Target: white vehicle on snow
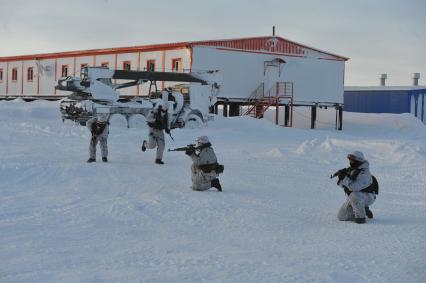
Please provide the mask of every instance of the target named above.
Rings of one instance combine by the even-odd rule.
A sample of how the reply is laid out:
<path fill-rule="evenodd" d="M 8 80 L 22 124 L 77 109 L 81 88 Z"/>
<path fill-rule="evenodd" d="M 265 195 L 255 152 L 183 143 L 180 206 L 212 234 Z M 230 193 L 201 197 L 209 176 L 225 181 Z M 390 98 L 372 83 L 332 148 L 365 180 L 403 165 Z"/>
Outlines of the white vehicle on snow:
<path fill-rule="evenodd" d="M 129 127 L 129 119 L 132 115 L 141 114 L 146 117 L 151 109 L 161 100 L 167 106 L 170 124 L 170 128 L 183 127 L 195 127 L 203 124 L 211 117 L 209 113 L 210 107 L 216 103 L 219 86 L 216 82 L 211 82 L 206 79 L 214 72 L 194 73 L 154 72 L 122 70 L 113 70 L 103 67 L 84 67 L 81 73 L 81 77 L 68 77 L 59 79 L 56 88 L 60 90 L 73 92 L 61 102 L 60 109 L 63 120 L 69 119 L 84 125 L 88 119 L 99 113 L 112 115 L 120 114 L 125 116 Z M 121 97 L 117 89 L 133 86 L 147 82 L 151 83 L 148 96 L 128 98 Z M 181 82 L 187 84 L 180 84 L 167 88 L 161 92 L 151 92 L 151 87 L 156 86 L 157 81 Z M 127 80 L 130 82 L 114 84 L 112 80 Z"/>

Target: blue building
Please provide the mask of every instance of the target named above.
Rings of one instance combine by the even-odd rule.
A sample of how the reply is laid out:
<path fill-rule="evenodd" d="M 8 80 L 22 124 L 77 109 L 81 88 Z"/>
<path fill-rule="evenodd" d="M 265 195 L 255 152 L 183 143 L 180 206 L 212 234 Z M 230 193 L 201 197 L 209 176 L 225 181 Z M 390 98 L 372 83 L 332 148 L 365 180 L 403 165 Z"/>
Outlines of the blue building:
<path fill-rule="evenodd" d="M 345 87 L 344 94 L 344 110 L 350 112 L 373 113 L 410 113 L 412 114 L 426 124 L 426 86 L 409 86 L 405 87 L 383 86 L 378 86 L 376 87 Z"/>

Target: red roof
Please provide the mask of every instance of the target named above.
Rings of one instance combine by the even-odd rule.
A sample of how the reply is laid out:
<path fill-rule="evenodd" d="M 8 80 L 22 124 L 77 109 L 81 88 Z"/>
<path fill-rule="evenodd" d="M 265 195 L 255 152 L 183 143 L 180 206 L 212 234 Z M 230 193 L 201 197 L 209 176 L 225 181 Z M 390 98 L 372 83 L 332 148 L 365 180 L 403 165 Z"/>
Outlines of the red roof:
<path fill-rule="evenodd" d="M 273 53 L 288 55 L 304 56 L 310 51 L 319 52 L 331 57 L 336 60 L 348 60 L 348 58 L 319 50 L 314 48 L 279 37 L 266 36 L 264 37 L 258 37 L 234 39 L 216 40 L 185 42 L 148 45 L 127 47 L 109 48 L 62 52 L 14 56 L 4 57 L 0 57 L 0 61 L 11 61 L 32 60 L 58 58 L 100 55 L 122 53 L 145 52 L 150 51 L 169 50 L 186 48 L 190 48 L 193 46 L 212 46 L 227 49 L 247 51 Z"/>
<path fill-rule="evenodd" d="M 220 40 L 200 41 L 192 42 L 189 44 L 193 45 L 209 46 L 222 47 L 228 49 L 232 49 L 250 51 L 266 52 L 275 53 L 295 55 L 304 56 L 310 51 L 319 52 L 332 57 L 337 60 L 348 60 L 349 58 L 327 52 L 323 51 L 292 41 L 286 39 L 281 37 L 266 36 L 264 37 L 258 37 L 248 38 L 234 39 Z"/>

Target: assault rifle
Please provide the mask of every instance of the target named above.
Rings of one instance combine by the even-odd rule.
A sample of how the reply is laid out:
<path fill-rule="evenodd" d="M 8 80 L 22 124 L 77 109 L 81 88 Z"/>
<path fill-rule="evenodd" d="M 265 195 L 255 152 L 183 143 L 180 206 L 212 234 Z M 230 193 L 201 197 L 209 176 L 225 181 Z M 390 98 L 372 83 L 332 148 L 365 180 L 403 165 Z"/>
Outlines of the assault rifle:
<path fill-rule="evenodd" d="M 172 149 L 168 149 L 169 153 L 171 151 L 187 151 L 187 150 L 195 152 L 196 148 L 197 149 L 195 144 L 190 144 L 185 147 L 181 147 Z"/>
<path fill-rule="evenodd" d="M 337 171 L 332 175 L 331 174 L 330 179 L 337 177 L 339 178 L 339 180 L 337 184 L 339 184 L 340 181 L 343 180 L 344 176 L 348 175 L 349 171 L 349 169 L 348 168 L 344 168 Z M 351 192 L 346 186 L 343 186 L 343 187 L 345 194 L 349 196 Z"/>
<path fill-rule="evenodd" d="M 341 169 L 337 171 L 333 174 L 330 177 L 330 179 L 340 176 L 343 176 L 348 174 L 348 168 L 345 168 Z"/>

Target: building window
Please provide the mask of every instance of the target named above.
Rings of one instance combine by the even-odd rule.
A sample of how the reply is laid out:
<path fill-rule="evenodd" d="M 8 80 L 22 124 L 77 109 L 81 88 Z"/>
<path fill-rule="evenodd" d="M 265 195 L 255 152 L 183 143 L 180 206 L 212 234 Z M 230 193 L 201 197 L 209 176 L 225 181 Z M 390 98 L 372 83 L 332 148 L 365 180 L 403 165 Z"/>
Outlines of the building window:
<path fill-rule="evenodd" d="M 181 72 L 182 70 L 182 59 L 180 58 L 174 58 L 176 59 L 172 59 L 172 71 L 175 72 Z"/>
<path fill-rule="evenodd" d="M 33 67 L 29 67 L 27 70 L 27 81 L 33 81 Z"/>
<path fill-rule="evenodd" d="M 123 64 L 123 70 L 131 70 L 131 62 L 129 61 L 124 61 Z"/>
<path fill-rule="evenodd" d="M 102 62 L 101 65 L 101 67 L 105 67 L 108 68 L 109 66 L 109 62 Z"/>
<path fill-rule="evenodd" d="M 83 69 L 86 67 L 88 67 L 88 64 L 87 63 L 83 63 L 82 65 L 81 63 L 80 70 L 80 74 L 83 73 Z"/>
<path fill-rule="evenodd" d="M 155 60 L 148 60 L 147 63 L 146 70 L 152 72 L 156 71 L 155 70 Z"/>
<path fill-rule="evenodd" d="M 0 69 L 0 82 L 4 81 L 3 80 L 3 69 Z"/>
<path fill-rule="evenodd" d="M 18 68 L 13 68 L 12 71 L 12 81 L 17 81 L 18 75 Z"/>
<path fill-rule="evenodd" d="M 61 74 L 62 77 L 67 77 L 68 75 L 68 65 L 62 65 Z"/>

